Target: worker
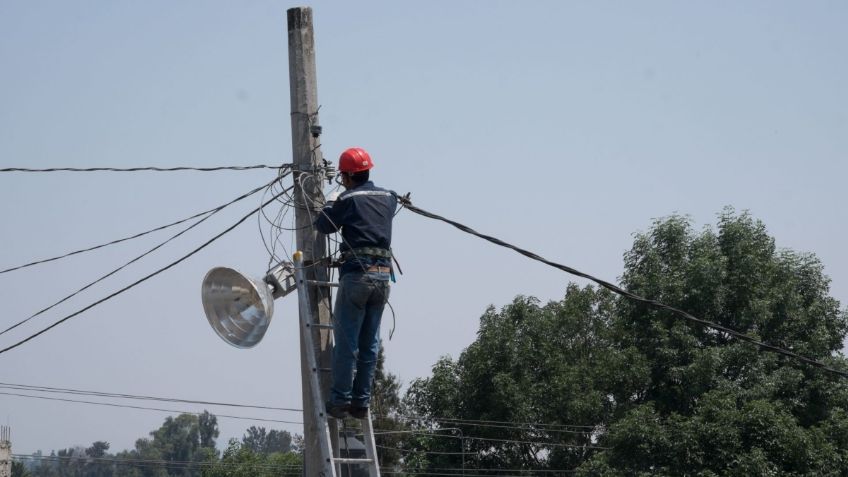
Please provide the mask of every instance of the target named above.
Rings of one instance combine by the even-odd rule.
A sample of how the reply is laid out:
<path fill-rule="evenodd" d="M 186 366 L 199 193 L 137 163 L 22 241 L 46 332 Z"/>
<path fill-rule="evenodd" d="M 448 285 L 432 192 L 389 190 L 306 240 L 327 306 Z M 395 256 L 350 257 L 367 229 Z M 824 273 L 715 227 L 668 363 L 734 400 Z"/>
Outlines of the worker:
<path fill-rule="evenodd" d="M 363 148 L 348 148 L 340 155 L 338 169 L 345 192 L 332 192 L 315 223 L 317 230 L 325 234 L 341 231 L 342 241 L 340 248 L 341 258 L 339 285 L 333 313 L 334 346 L 332 356 L 332 382 L 329 400 L 326 404 L 327 414 L 339 419 L 351 416 L 362 420 L 367 416 L 379 348 L 381 317 L 389 295 L 389 281 L 392 276 L 391 251 L 392 222 L 397 204 L 397 197 L 394 192 L 377 187 L 368 178 L 374 165 L 370 156 Z"/>

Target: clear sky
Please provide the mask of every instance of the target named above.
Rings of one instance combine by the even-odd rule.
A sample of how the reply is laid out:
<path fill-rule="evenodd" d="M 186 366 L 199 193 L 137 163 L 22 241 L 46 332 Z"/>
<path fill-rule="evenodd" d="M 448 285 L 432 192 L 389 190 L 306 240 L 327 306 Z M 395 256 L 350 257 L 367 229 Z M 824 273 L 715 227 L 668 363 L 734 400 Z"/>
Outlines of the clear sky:
<path fill-rule="evenodd" d="M 848 304 L 846 181 L 848 174 L 848 3 L 837 1 L 662 2 L 558 1 L 314 2 L 323 153 L 333 160 L 343 148 L 356 145 L 369 149 L 376 163 L 374 181 L 402 193 L 411 192 L 416 204 L 605 279 L 616 280 L 634 232 L 647 230 L 653 219 L 677 212 L 690 215 L 697 229 L 712 224 L 727 204 L 763 220 L 781 247 L 818 254 L 832 280 L 832 295 Z M 278 164 L 291 161 L 285 10 L 294 4 L 277 1 L 7 1 L 0 2 L 0 167 L 191 166 Z M 268 260 L 254 219 L 216 244 L 159 277 L 64 324 L 0 358 L 0 382 L 290 407 L 301 407 L 295 298 L 282 299 L 265 340 L 251 351 L 228 347 L 208 327 L 200 302 L 200 283 L 207 269 L 224 264 L 259 276 Z M 425 375 L 440 355 L 456 356 L 474 339 L 479 317 L 488 305 L 503 306 L 520 293 L 551 301 L 562 297 L 568 281 L 584 282 L 406 211 L 395 220 L 394 248 L 405 273 L 391 291 L 397 330 L 389 342 L 390 312 L 383 325 L 389 368 L 405 383 Z M 136 233 L 217 206 L 273 178 L 271 170 L 246 172 L 143 174 L 0 174 L 1 269 Z M 29 453 L 106 440 L 119 451 L 159 426 L 167 413 L 35 400 L 0 395 L 0 421 L 12 425 L 14 452 Z M 166 233 L 0 276 L 3 327 L 32 314 L 171 235 Z M 259 203 L 258 196 L 224 212 L 133 266 L 0 339 L 4 347 L 175 259 L 223 229 Z M 221 443 L 260 423 L 221 418 Z M 298 414 L 208 408 L 217 413 L 300 421 Z M 299 425 L 264 425 L 301 433 Z M 173 404 L 172 409 L 198 411 L 203 407 Z"/>

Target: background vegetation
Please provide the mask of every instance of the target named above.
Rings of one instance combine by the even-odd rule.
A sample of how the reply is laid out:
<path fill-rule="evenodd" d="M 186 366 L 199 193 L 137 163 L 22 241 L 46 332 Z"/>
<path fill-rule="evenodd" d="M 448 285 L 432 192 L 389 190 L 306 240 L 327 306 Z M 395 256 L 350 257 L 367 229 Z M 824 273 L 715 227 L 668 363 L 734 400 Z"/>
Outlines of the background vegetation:
<path fill-rule="evenodd" d="M 446 356 L 434 364 L 430 377 L 414 380 L 401 398 L 398 377 L 386 372 L 381 354 L 372 404 L 381 466 L 402 476 L 425 472 L 448 475 L 462 469 L 510 469 L 550 476 L 567 470 L 582 476 L 692 475 L 697 476 L 848 475 L 848 380 L 691 323 L 664 311 L 631 302 L 603 290 L 570 284 L 562 300 L 542 304 L 533 298 L 520 296 L 500 310 L 490 307 L 481 317 L 477 338 L 456 360 Z M 728 209 L 719 215 L 717 226 L 696 231 L 687 217 L 675 216 L 656 221 L 648 232 L 637 234 L 632 247 L 624 256 L 623 288 L 825 363 L 834 368 L 848 370 L 848 364 L 840 352 L 848 327 L 848 315 L 829 294 L 829 281 L 819 260 L 812 254 L 779 249 L 761 222 Z M 149 438 L 138 439 L 134 449 L 110 455 L 108 442 L 94 442 L 91 447 L 59 450 L 37 465 L 16 465 L 16 476 L 225 476 L 301 475 L 297 435 L 251 427 L 241 440 L 232 440 L 220 456 L 214 447 L 218 432 L 214 415 L 169 417 Z M 145 466 L 132 461 L 161 462 Z"/>

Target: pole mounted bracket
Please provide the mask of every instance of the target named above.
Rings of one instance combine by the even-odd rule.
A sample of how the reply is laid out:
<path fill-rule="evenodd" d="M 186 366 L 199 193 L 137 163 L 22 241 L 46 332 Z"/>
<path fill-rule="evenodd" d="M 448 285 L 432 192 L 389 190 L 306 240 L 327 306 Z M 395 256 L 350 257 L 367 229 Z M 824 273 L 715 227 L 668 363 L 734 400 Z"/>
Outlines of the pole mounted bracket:
<path fill-rule="evenodd" d="M 264 277 L 263 281 L 272 287 L 272 295 L 274 299 L 283 297 L 295 290 L 297 286 L 294 274 L 294 265 L 290 262 L 283 262 L 275 268 Z"/>
<path fill-rule="evenodd" d="M 322 158 L 323 164 L 322 168 L 325 175 L 326 181 L 331 185 L 338 175 L 338 171 L 332 162 Z"/>

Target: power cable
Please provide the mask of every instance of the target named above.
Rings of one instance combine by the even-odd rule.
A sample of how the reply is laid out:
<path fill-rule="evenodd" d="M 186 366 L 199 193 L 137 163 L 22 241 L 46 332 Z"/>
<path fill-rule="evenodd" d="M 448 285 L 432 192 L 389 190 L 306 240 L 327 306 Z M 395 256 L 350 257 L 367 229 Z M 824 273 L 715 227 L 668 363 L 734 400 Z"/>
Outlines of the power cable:
<path fill-rule="evenodd" d="M 538 474 L 552 474 L 573 473 L 577 471 L 573 469 L 504 469 L 482 468 L 470 468 L 466 469 L 448 468 L 431 468 L 427 470 L 441 472 L 456 471 L 460 472 L 464 470 L 468 470 L 476 472 L 487 472 L 494 473 L 494 475 L 500 475 L 503 477 L 507 477 L 497 473 L 520 473 L 517 475 L 527 475 L 527 473 Z M 466 474 L 449 474 L 452 475 L 468 475 Z"/>
<path fill-rule="evenodd" d="M 0 395 L 4 395 L 53 401 L 62 402 L 77 403 L 93 405 L 141 410 L 148 410 L 171 413 L 201 415 L 201 413 L 179 410 L 167 409 L 133 405 L 101 402 L 72 399 L 14 393 L 0 391 Z M 302 422 L 249 417 L 219 414 L 213 414 L 218 417 L 233 419 L 266 422 L 270 422 L 302 425 Z"/>
<path fill-rule="evenodd" d="M 256 188 L 236 198 L 229 202 L 218 207 L 192 224 L 167 239 L 115 269 L 87 284 L 76 291 L 70 294 L 24 319 L 8 327 L 0 332 L 0 336 L 24 324 L 38 316 L 61 304 L 98 283 L 115 274 L 132 264 L 138 261 L 206 221 L 214 215 L 230 205 L 242 200 L 267 187 L 270 183 Z M 275 182 L 279 179 L 275 179 L 271 182 Z"/>
<path fill-rule="evenodd" d="M 591 433 L 591 429 L 580 430 L 568 429 L 557 429 L 544 427 L 544 424 L 539 427 L 529 426 L 522 426 L 498 424 L 488 424 L 472 423 L 460 420 L 445 421 L 451 424 L 473 427 L 500 429 L 505 429 L 528 432 L 534 432 L 556 434 L 568 434 L 585 435 Z"/>
<path fill-rule="evenodd" d="M 413 205 L 408 197 L 400 198 L 408 210 L 425 217 L 444 222 L 464 232 L 478 237 L 500 246 L 511 249 L 520 254 L 570 274 L 590 280 L 611 291 L 628 299 L 642 303 L 655 308 L 669 311 L 690 321 L 735 337 L 741 340 L 758 346 L 767 351 L 783 355 L 843 377 L 848 377 L 848 372 L 836 369 L 814 359 L 803 356 L 789 350 L 765 343 L 747 335 L 716 323 L 693 316 L 687 312 L 652 299 L 645 298 L 625 290 L 611 283 L 595 277 L 565 265 L 550 261 L 534 253 L 521 248 L 494 237 L 480 233 L 467 226 L 439 215 L 429 212 Z"/>
<path fill-rule="evenodd" d="M 278 407 L 250 404 L 246 404 L 156 396 L 88 390 L 72 388 L 54 387 L 23 384 L 16 383 L 0 382 L 0 389 L 7 389 L 25 391 L 112 398 L 121 399 L 142 400 L 229 407 L 290 412 L 303 412 L 300 408 Z M 559 424 L 487 420 L 482 420 L 404 415 L 382 417 L 397 417 L 406 420 L 428 420 L 468 426 L 501 428 L 519 430 L 533 430 L 543 432 L 559 432 L 566 433 L 571 432 L 584 434 L 592 431 L 597 426 L 590 426 L 567 424 Z M 585 431 L 576 431 L 575 428 L 583 428 Z M 441 428 L 440 430 L 447 430 L 456 428 Z M 420 432 L 433 432 L 431 431 L 416 431 Z"/>
<path fill-rule="evenodd" d="M 83 390 L 68 388 L 60 388 L 19 384 L 0 382 L 0 388 L 27 391 L 101 397 L 137 400 L 144 400 L 216 406 L 243 408 L 292 412 L 302 412 L 302 409 L 281 407 L 242 404 L 223 402 L 210 401 L 139 395 Z"/>
<path fill-rule="evenodd" d="M 449 431 L 461 431 L 457 428 L 440 428 L 438 429 L 423 429 L 401 430 L 390 430 L 374 429 L 373 435 L 385 435 L 408 434 L 429 434 L 436 437 L 446 437 L 458 439 L 462 439 L 463 437 L 458 435 L 443 433 Z"/>
<path fill-rule="evenodd" d="M 0 355 L 20 346 L 74 317 L 98 305 L 115 297 L 161 273 L 175 266 L 184 261 L 234 229 L 260 210 L 272 202 L 286 191 L 283 191 L 258 207 L 240 219 L 234 224 L 229 227 L 179 259 L 145 276 L 109 295 L 81 309 L 66 316 L 34 334 L 5 348 L 0 351 Z"/>
<path fill-rule="evenodd" d="M 486 427 L 481 424 L 502 425 L 516 429 L 524 429 L 529 427 L 538 428 L 538 430 L 575 429 L 586 429 L 582 432 L 589 432 L 598 427 L 592 425 L 560 424 L 529 422 L 502 421 L 496 420 L 481 420 L 427 416 L 422 416 L 407 414 L 399 414 L 398 417 L 408 421 L 437 421 L 444 422 L 456 425 L 468 424 L 473 425 L 482 425 L 479 427 Z M 388 418 L 394 416 L 383 416 Z"/>
<path fill-rule="evenodd" d="M 439 429 L 429 429 L 394 431 L 375 429 L 374 435 L 419 434 L 427 434 L 434 437 L 445 437 L 466 440 L 475 440 L 489 442 L 527 444 L 539 446 L 573 448 L 607 449 L 605 447 L 586 445 L 578 445 L 520 440 L 490 438 L 486 437 L 448 434 L 447 432 L 459 430 L 455 428 L 443 428 Z M 201 415 L 201 413 L 179 410 L 123 404 L 111 403 L 25 394 L 0 391 L 0 395 L 4 395 L 62 402 L 75 403 L 141 410 L 149 410 L 161 412 Z M 214 413 L 215 416 L 223 418 L 302 425 L 302 422 L 222 414 Z M 154 399 L 174 402 L 245 407 L 264 409 L 275 409 L 270 407 L 258 406 L 237 405 L 204 401 L 195 401 L 159 398 Z M 111 393 L 96 394 L 102 397 L 113 397 L 120 396 Z M 133 396 L 134 399 L 144 399 L 149 397 L 139 396 Z M 3 383 L 1 387 L 15 386 Z M 277 408 L 276 409 L 290 410 L 292 409 Z M 61 388 L 47 388 L 52 390 Z M 34 386 L 30 388 L 43 388 Z"/>
<path fill-rule="evenodd" d="M 537 446 L 548 447 L 574 448 L 589 449 L 597 449 L 606 450 L 611 448 L 601 446 L 569 444 L 546 442 L 541 442 L 521 440 L 489 438 L 474 436 L 464 436 L 464 439 L 488 442 L 494 442 L 514 444 L 525 444 Z"/>
<path fill-rule="evenodd" d="M 45 456 L 18 454 L 12 454 L 13 458 L 24 460 L 28 459 L 33 460 L 37 460 L 56 461 L 60 462 L 77 460 L 82 463 L 97 462 L 104 462 L 128 465 L 139 464 L 145 466 L 166 466 L 177 467 L 208 466 L 237 467 L 246 466 L 271 469 L 280 469 L 292 471 L 301 469 L 303 465 L 297 464 L 269 464 L 230 462 L 190 461 L 174 461 L 158 459 L 141 459 L 114 457 L 69 456 Z"/>
<path fill-rule="evenodd" d="M 281 224 L 292 207 L 292 201 L 278 200 L 282 205 L 277 213 L 275 218 L 270 218 L 264 209 L 257 215 L 260 237 L 265 248 L 269 255 L 268 269 L 271 270 L 274 264 L 283 262 L 283 258 L 278 256 L 276 250 L 278 245 L 282 248 L 284 256 L 289 261 L 291 261 L 289 252 L 285 245 L 280 240 L 285 230 Z M 263 220 L 270 225 L 267 240 L 265 232 L 262 226 Z M 263 193 L 263 198 L 269 191 L 273 194 L 275 190 L 273 186 Z"/>
<path fill-rule="evenodd" d="M 471 469 L 450 468 L 440 469 L 432 469 L 439 472 L 421 471 L 406 471 L 408 470 L 398 471 L 390 470 L 381 468 L 380 473 L 386 475 L 399 475 L 404 476 L 408 475 L 423 476 L 450 476 L 473 477 L 492 477 L 499 474 L 489 474 L 468 473 L 468 471 L 481 472 L 496 471 L 492 469 L 475 468 Z M 523 470 L 506 469 L 505 472 L 527 472 Z M 573 473 L 577 470 L 560 470 L 559 473 Z M 521 477 L 527 474 L 517 474 L 512 477 Z M 510 474 L 500 474 L 503 477 L 510 477 Z M 444 473 L 450 471 L 452 473 Z"/>
<path fill-rule="evenodd" d="M 523 444 L 546 447 L 580 448 L 589 449 L 607 449 L 606 447 L 587 445 L 578 445 L 522 440 L 490 438 L 477 436 L 457 436 L 446 432 L 459 430 L 455 428 L 443 428 L 400 431 L 390 431 L 375 429 L 374 435 L 401 434 L 427 434 L 433 437 L 444 437 L 464 440 L 468 439 L 486 442 L 494 442 L 514 444 Z M 179 410 L 142 406 L 100 402 L 74 399 L 50 397 L 25 394 L 4 392 L 0 391 L 0 395 L 4 395 L 61 402 L 78 403 L 111 407 L 174 413 L 200 415 L 201 413 Z M 302 422 L 232 415 L 213 413 L 216 417 L 263 422 L 269 422 L 302 425 Z M 228 405 L 242 407 L 250 407 L 264 409 L 276 409 L 271 407 L 259 406 L 236 405 L 225 403 L 219 403 L 204 401 L 195 401 L 171 399 L 167 401 L 215 405 Z M 451 455 L 466 455 L 468 452 L 450 453 L 439 452 L 438 454 Z M 102 393 L 110 396 L 120 396 L 110 393 Z M 131 398 L 147 398 L 143 396 L 134 396 Z M 10 386 L 5 383 L 0 383 L 3 387 Z M 37 386 L 33 386 L 30 388 L 44 388 Z M 46 388 L 56 390 L 63 388 Z M 409 452 L 416 451 L 400 449 Z M 428 453 L 436 454 L 436 452 L 424 452 Z"/>
<path fill-rule="evenodd" d="M 476 436 L 441 434 L 436 433 L 451 428 L 443 428 L 430 430 L 424 429 L 416 430 L 394 431 L 375 431 L 373 435 L 408 434 L 423 434 L 428 433 L 435 437 L 446 437 L 465 440 L 475 440 L 479 441 L 535 445 L 540 446 L 571 448 L 604 449 L 610 449 L 607 447 L 588 445 L 568 444 L 548 442 L 540 442 L 524 440 L 506 439 L 491 438 Z"/>
<path fill-rule="evenodd" d="M 464 456 L 469 454 L 469 452 L 453 452 L 431 451 L 420 451 L 412 449 L 406 449 L 394 447 L 375 444 L 375 447 L 387 450 L 400 452 L 403 453 L 412 453 L 428 455 L 447 455 Z M 476 455 L 475 453 L 471 452 L 472 456 Z"/>
<path fill-rule="evenodd" d="M 122 168 L 104 167 L 80 168 L 43 168 L 39 169 L 35 168 L 1 168 L 0 172 L 106 172 L 140 172 L 144 171 L 163 172 L 186 171 L 206 172 L 223 171 L 239 171 L 261 169 L 280 169 L 281 166 L 263 165 L 252 165 L 250 166 L 229 166 L 201 167 L 181 166 L 165 168 L 149 166 L 141 167 Z M 282 166 L 287 168 L 287 164 Z"/>
<path fill-rule="evenodd" d="M 233 202 L 220 206 L 198 213 L 186 218 L 130 236 L 122 238 L 98 245 L 70 252 L 63 255 L 53 257 L 34 261 L 29 263 L 5 269 L 0 271 L 1 274 L 40 264 L 58 260 L 75 255 L 95 250 L 144 236 L 159 231 L 184 223 L 188 221 L 217 211 Z M 267 186 L 265 185 L 248 193 L 249 196 Z M 235 199 L 235 201 L 239 200 L 245 196 Z"/>

